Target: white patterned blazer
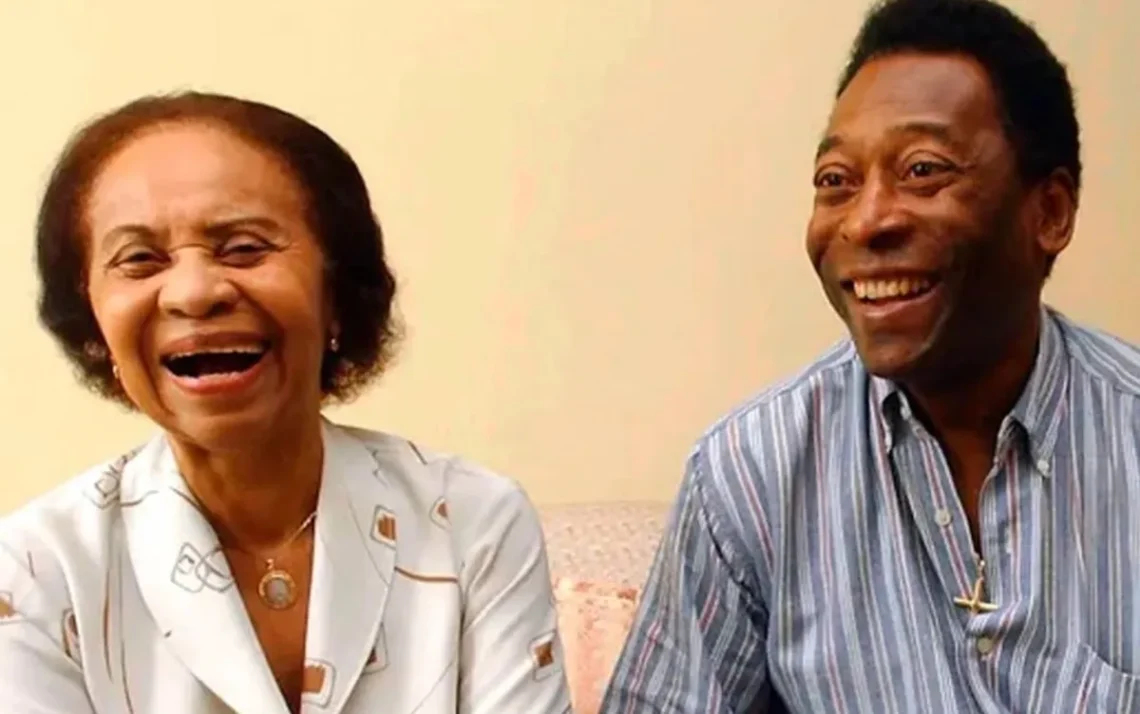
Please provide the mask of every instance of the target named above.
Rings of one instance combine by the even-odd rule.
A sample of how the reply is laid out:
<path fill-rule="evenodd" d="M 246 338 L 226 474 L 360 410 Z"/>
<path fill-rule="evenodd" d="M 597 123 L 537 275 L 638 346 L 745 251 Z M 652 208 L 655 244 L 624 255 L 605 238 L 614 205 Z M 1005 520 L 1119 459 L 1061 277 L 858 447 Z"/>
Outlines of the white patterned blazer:
<path fill-rule="evenodd" d="M 310 714 L 560 714 L 571 711 L 542 534 L 534 508 L 517 484 L 454 458 L 430 454 L 401 438 L 324 423 L 325 462 L 317 513 L 302 712 Z M 136 451 L 70 482 L 0 521 L 0 712 L 10 714 L 286 714 L 286 703 L 263 656 L 215 535 L 180 476 L 164 436 Z"/>

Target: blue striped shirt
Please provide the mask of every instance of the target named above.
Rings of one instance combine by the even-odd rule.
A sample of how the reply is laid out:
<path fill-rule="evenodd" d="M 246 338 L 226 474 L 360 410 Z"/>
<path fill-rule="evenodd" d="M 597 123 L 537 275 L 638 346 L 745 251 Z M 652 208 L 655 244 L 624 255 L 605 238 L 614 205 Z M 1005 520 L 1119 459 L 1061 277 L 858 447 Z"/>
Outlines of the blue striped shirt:
<path fill-rule="evenodd" d="M 1020 399 L 1001 425 L 992 469 L 981 492 L 979 522 L 985 588 L 981 598 L 997 607 L 976 613 L 953 602 L 973 595 L 979 562 L 944 452 L 913 414 L 903 391 L 866 373 L 851 342 L 843 342 L 798 376 L 761 394 L 717 423 L 694 448 L 668 531 L 659 549 L 638 615 L 601 709 L 604 714 L 688 713 L 987 714 L 1123 714 L 1140 711 L 1140 349 L 1045 310 L 1034 369 Z"/>

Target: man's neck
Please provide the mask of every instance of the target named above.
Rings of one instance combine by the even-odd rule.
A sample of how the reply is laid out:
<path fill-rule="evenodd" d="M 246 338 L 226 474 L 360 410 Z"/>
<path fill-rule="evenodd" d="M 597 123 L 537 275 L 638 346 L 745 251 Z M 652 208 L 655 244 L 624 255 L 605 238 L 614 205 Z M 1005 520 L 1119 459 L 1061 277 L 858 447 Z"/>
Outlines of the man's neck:
<path fill-rule="evenodd" d="M 1014 408 L 1030 379 L 1036 359 L 1041 326 L 1038 314 L 1033 318 L 1030 329 L 1023 330 L 1017 339 L 1009 343 L 1000 359 L 991 361 L 981 369 L 973 370 L 968 377 L 935 383 L 918 383 L 904 385 L 906 392 L 914 401 L 923 420 L 934 435 L 952 452 L 958 444 L 988 445 L 987 456 L 991 458 L 1002 421 Z"/>
<path fill-rule="evenodd" d="M 249 448 L 225 452 L 207 451 L 176 439 L 171 440 L 181 473 L 223 543 L 256 552 L 271 549 L 290 537 L 294 531 L 316 508 L 324 460 L 320 416 L 294 429 L 277 431 L 272 438 Z"/>
<path fill-rule="evenodd" d="M 942 446 L 960 502 L 965 512 L 975 549 L 981 548 L 980 505 L 982 488 L 992 469 L 1000 427 L 1005 418 L 1015 406 L 1030 379 L 1036 358 L 1040 321 L 1038 317 L 1030 323 L 1032 329 L 1025 329 L 1019 339 L 1010 344 L 1000 359 L 992 362 L 989 369 L 973 371 L 973 378 L 944 382 L 932 388 L 915 385 L 905 387 L 924 423 Z"/>

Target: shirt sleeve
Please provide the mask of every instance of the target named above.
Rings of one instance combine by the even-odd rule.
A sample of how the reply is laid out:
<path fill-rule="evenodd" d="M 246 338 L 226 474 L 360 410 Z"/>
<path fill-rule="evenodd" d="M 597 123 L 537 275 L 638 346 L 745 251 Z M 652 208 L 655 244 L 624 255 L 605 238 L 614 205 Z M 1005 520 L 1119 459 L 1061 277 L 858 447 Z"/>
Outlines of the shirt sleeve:
<path fill-rule="evenodd" d="M 521 489 L 513 486 L 497 498 L 488 499 L 469 534 L 474 544 L 468 549 L 460 580 L 464 595 L 464 620 L 460 646 L 459 713 L 464 714 L 568 714 L 571 709 L 552 587 L 539 516 Z"/>
<path fill-rule="evenodd" d="M 751 714 L 769 712 L 770 692 L 766 668 L 767 611 L 746 575 L 746 560 L 729 545 L 732 540 L 721 535 L 721 520 L 706 497 L 705 467 L 698 450 L 691 459 L 665 535 L 657 553 L 630 636 L 620 656 L 601 707 L 601 714 Z"/>
<path fill-rule="evenodd" d="M 66 630 L 68 615 L 65 606 L 53 602 L 38 585 L 29 565 L 11 548 L 0 540 L 0 709 L 7 714 L 95 714 L 87 692 L 81 668 L 67 653 Z"/>

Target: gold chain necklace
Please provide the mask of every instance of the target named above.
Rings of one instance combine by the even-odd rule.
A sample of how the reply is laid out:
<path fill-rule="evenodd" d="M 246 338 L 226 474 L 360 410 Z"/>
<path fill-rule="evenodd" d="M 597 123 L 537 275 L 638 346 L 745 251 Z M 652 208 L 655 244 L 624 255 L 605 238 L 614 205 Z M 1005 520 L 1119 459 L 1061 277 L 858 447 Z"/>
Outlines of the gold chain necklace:
<path fill-rule="evenodd" d="M 264 560 L 266 571 L 258 583 L 258 594 L 263 604 L 274 610 L 285 610 L 290 608 L 297 602 L 297 588 L 296 581 L 288 571 L 276 566 L 276 558 L 259 556 L 236 544 L 232 547 L 254 558 Z M 291 536 L 275 549 L 278 553 L 285 549 L 304 533 L 313 522 L 317 514 L 315 510 L 304 521 Z"/>

